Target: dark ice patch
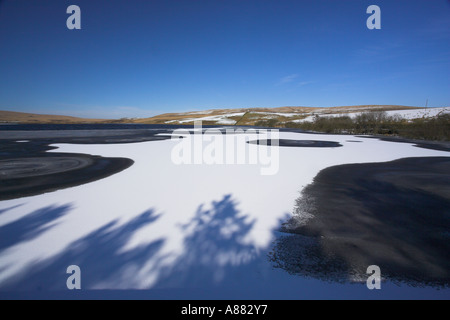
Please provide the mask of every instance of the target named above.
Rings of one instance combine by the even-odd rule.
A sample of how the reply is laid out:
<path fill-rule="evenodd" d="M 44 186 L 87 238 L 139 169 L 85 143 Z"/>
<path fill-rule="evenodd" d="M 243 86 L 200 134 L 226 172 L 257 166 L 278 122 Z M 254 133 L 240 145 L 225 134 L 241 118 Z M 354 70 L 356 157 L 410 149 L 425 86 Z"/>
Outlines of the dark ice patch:
<path fill-rule="evenodd" d="M 281 147 L 308 147 L 323 148 L 327 148 L 342 147 L 342 144 L 332 141 L 308 140 L 281 139 L 260 139 L 256 140 L 252 140 L 247 142 L 251 144 L 262 145 L 266 145 L 270 146 L 273 145 L 277 145 Z M 277 143 L 278 140 L 278 145 Z"/>
<path fill-rule="evenodd" d="M 47 140 L 33 140 L 25 142 L 20 142 L 8 140 L 0 141 L 0 200 L 6 200 L 45 193 L 79 185 L 98 180 L 119 172 L 131 166 L 135 161 L 125 158 L 109 158 L 85 154 L 45 152 L 56 148 L 48 145 L 53 141 Z"/>

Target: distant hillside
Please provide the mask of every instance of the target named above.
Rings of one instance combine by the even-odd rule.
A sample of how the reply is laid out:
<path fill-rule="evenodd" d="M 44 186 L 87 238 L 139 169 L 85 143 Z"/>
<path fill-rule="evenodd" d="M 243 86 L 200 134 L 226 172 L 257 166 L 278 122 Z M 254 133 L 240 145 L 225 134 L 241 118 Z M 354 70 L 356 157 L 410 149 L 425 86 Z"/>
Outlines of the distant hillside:
<path fill-rule="evenodd" d="M 294 107 L 260 108 L 216 109 L 176 113 L 167 113 L 147 118 L 125 118 L 113 120 L 99 119 L 92 119 L 55 115 L 47 115 L 6 111 L 0 111 L 0 123 L 111 123 L 165 124 L 183 124 L 190 125 L 197 121 L 202 121 L 202 125 L 241 125 L 274 126 L 283 126 L 289 123 L 300 123 L 306 121 L 310 121 L 317 116 L 334 116 L 347 115 L 351 117 L 364 112 L 377 111 L 385 111 L 392 115 L 397 114 L 409 119 L 433 117 L 437 112 L 446 113 L 450 111 L 450 107 L 440 108 L 423 108 L 407 106 L 393 105 L 360 105 L 356 106 L 343 106 L 327 108 L 313 107 Z"/>
<path fill-rule="evenodd" d="M 63 124 L 86 123 L 99 123 L 108 122 L 107 120 L 97 119 L 92 119 L 73 117 L 69 116 L 53 115 L 38 114 L 17 112 L 11 111 L 0 111 L 0 123 L 22 123 L 26 124 L 41 123 L 51 123 L 55 124 L 59 123 Z"/>
<path fill-rule="evenodd" d="M 391 105 L 362 105 L 358 106 L 344 106 L 328 108 L 308 107 L 285 107 L 273 108 L 219 109 L 178 113 L 168 113 L 159 115 L 149 118 L 134 119 L 133 122 L 137 123 L 158 124 L 191 124 L 195 121 L 201 120 L 204 125 L 257 125 L 262 121 L 275 120 L 280 124 L 293 121 L 296 122 L 301 121 L 315 115 L 322 115 L 341 114 L 371 111 L 388 111 L 420 109 L 416 107 Z"/>

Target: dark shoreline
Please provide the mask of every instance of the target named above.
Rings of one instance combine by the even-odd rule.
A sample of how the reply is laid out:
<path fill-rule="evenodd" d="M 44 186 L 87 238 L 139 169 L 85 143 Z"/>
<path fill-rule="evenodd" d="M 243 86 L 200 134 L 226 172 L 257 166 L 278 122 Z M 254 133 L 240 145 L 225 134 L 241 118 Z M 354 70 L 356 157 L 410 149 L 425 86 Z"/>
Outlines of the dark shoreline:
<path fill-rule="evenodd" d="M 122 123 L 120 124 L 13 124 L 4 124 L 0 125 L 0 140 L 19 140 L 40 138 L 49 139 L 62 138 L 71 139 L 72 143 L 93 143 L 88 139 L 96 139 L 97 143 L 119 143 L 120 137 L 123 143 L 132 142 L 161 140 L 168 139 L 165 137 L 159 137 L 155 135 L 158 133 L 169 133 L 176 129 L 192 129 L 196 126 L 181 124 L 176 125 L 168 124 L 144 124 Z M 370 135 L 365 135 L 353 134 L 356 138 L 357 137 L 377 139 L 394 142 L 414 144 L 417 147 L 450 152 L 450 141 L 424 140 L 405 138 L 398 136 Z M 213 129 L 224 128 L 236 130 L 236 129 L 273 130 L 278 130 L 282 132 L 304 133 L 318 135 L 334 135 L 339 136 L 352 134 L 343 133 L 326 133 L 300 129 L 296 128 L 282 128 L 239 125 L 203 125 L 202 128 L 207 129 Z"/>
<path fill-rule="evenodd" d="M 361 136 L 359 135 L 355 137 L 369 138 L 378 139 L 383 141 L 403 143 L 413 144 L 415 146 L 421 148 L 429 149 L 433 150 L 450 152 L 450 141 L 437 141 L 421 140 L 404 138 L 400 137 L 378 136 Z"/>
<path fill-rule="evenodd" d="M 369 265 L 378 265 L 381 269 L 382 276 L 390 281 L 406 283 L 413 286 L 450 287 L 450 157 L 423 158 L 407 158 L 383 163 L 351 164 L 330 167 L 323 170 L 315 177 L 314 182 L 305 188 L 297 202 L 293 218 L 285 224 L 283 230 L 287 235 L 277 240 L 272 256 L 275 265 L 291 273 L 318 278 L 326 281 L 347 282 L 353 279 L 367 279 L 366 270 Z M 312 216 L 306 218 L 305 213 Z"/>

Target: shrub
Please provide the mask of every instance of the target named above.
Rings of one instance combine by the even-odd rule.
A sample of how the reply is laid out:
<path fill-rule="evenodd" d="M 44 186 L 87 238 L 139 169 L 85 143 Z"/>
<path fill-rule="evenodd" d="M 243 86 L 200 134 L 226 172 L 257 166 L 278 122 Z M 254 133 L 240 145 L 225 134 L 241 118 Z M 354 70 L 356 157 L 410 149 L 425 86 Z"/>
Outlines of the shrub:
<path fill-rule="evenodd" d="M 275 119 L 269 119 L 267 120 L 260 120 L 256 122 L 255 123 L 256 126 L 267 127 L 275 127 L 280 125 L 280 124 L 279 120 Z"/>

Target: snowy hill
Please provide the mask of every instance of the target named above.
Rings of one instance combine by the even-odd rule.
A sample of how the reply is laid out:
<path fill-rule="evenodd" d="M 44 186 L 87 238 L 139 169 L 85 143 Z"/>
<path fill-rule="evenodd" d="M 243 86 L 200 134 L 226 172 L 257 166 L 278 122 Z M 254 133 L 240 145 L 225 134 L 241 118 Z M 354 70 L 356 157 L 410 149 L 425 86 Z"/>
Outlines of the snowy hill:
<path fill-rule="evenodd" d="M 383 105 L 364 105 L 362 106 L 351 106 L 324 108 L 306 107 L 257 108 L 243 109 L 223 109 L 177 113 L 163 114 L 150 118 L 138 119 L 134 122 L 143 123 L 176 124 L 192 124 L 196 121 L 202 121 L 203 124 L 210 125 L 258 125 L 258 121 L 265 121 L 274 119 L 281 123 L 311 121 L 316 115 L 321 116 L 337 116 L 346 115 L 353 117 L 364 112 L 379 111 L 385 111 L 390 115 L 397 114 L 406 119 L 411 119 L 433 117 L 443 113 L 450 113 L 450 107 L 432 108 L 422 108 L 405 106 Z"/>

